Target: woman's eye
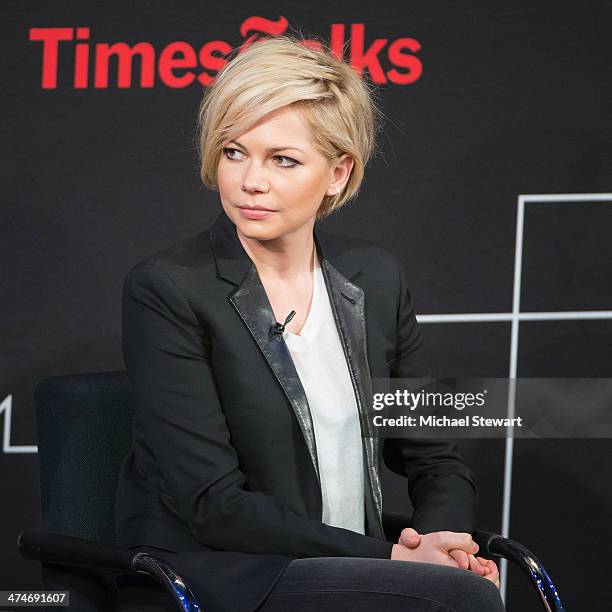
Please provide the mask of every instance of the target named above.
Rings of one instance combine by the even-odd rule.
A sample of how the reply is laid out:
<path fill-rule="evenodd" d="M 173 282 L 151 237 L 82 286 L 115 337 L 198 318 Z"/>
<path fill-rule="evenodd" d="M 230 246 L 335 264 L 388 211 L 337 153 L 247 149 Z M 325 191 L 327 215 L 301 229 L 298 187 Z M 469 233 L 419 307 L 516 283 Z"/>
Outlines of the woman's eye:
<path fill-rule="evenodd" d="M 238 158 L 233 157 L 230 155 L 228 155 L 228 153 L 239 152 L 238 150 L 232 148 L 226 147 L 223 150 L 224 153 L 228 159 L 232 160 L 236 160 Z"/>
<path fill-rule="evenodd" d="M 277 164 L 283 168 L 290 168 L 294 167 L 300 163 L 295 160 L 287 156 L 277 155 L 274 159 L 283 160 L 289 163 L 283 163 Z M 238 161 L 239 158 L 233 156 L 233 153 L 241 153 L 236 149 L 228 147 L 224 147 L 223 151 L 227 159 L 234 161 Z"/>
<path fill-rule="evenodd" d="M 289 157 L 279 155 L 275 157 L 278 159 L 282 159 L 290 161 L 290 165 L 287 165 L 281 164 L 281 167 L 284 167 L 289 168 L 298 165 L 297 161 Z"/>

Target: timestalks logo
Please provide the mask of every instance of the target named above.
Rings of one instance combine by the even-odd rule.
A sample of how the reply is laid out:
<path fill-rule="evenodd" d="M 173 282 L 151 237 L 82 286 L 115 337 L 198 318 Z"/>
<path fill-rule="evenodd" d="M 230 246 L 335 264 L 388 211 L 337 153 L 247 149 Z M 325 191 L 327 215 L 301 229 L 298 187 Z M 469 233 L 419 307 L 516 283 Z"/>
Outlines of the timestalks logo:
<path fill-rule="evenodd" d="M 188 87 L 196 81 L 203 86 L 211 86 L 216 74 L 229 62 L 225 57 L 233 48 L 227 41 L 219 40 L 208 41 L 198 49 L 184 41 L 171 42 L 158 51 L 150 42 L 115 42 L 111 44 L 93 41 L 90 27 L 38 27 L 29 29 L 29 41 L 41 44 L 41 89 L 58 89 L 58 75 L 68 75 L 74 89 L 107 89 L 114 86 L 125 90 L 133 87 L 152 88 L 156 85 L 156 76 L 162 85 L 176 89 Z M 414 54 L 422 48 L 415 38 L 375 39 L 366 49 L 365 38 L 365 24 L 355 23 L 348 28 L 343 24 L 331 24 L 330 48 L 338 58 L 343 59 L 347 50 L 349 64 L 360 74 L 367 69 L 373 82 L 379 84 L 410 85 L 422 76 L 422 62 Z M 281 16 L 276 22 L 260 17 L 249 17 L 241 24 L 240 33 L 245 40 L 240 47 L 240 53 L 258 39 L 283 33 L 289 25 L 287 19 Z M 304 38 L 303 43 L 314 48 L 320 47 L 320 42 Z M 116 83 L 109 82 L 110 65 L 115 65 Z M 136 57 L 139 72 L 135 68 Z"/>

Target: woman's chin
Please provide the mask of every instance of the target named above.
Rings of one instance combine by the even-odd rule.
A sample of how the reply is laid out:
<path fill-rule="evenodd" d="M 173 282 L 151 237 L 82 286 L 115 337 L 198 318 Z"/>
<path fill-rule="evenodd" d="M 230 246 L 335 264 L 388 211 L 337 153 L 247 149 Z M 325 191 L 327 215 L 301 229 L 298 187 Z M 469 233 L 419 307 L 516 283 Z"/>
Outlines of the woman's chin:
<path fill-rule="evenodd" d="M 282 233 L 277 226 L 270 223 L 266 220 L 237 219 L 234 223 L 242 235 L 245 237 L 258 240 L 269 240 L 277 237 Z"/>

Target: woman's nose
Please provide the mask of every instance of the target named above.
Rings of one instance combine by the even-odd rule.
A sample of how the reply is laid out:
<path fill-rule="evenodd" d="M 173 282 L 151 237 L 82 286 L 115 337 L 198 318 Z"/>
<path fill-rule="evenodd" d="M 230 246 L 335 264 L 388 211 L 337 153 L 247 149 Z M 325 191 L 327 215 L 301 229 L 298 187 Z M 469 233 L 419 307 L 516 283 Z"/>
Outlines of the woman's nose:
<path fill-rule="evenodd" d="M 269 190 L 269 186 L 263 175 L 263 170 L 261 166 L 255 162 L 251 161 L 246 167 L 245 173 L 243 177 L 242 188 L 245 191 L 260 191 L 265 193 Z"/>

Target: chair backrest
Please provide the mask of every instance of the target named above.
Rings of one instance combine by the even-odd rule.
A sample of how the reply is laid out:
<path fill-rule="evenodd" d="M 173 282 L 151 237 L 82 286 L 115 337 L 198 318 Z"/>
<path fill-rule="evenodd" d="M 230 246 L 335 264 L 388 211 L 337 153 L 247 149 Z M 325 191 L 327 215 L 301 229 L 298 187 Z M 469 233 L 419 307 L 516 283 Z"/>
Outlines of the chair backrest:
<path fill-rule="evenodd" d="M 51 377 L 40 381 L 34 390 L 38 436 L 42 517 L 42 527 L 49 531 L 106 543 L 114 543 L 114 505 L 119 469 L 132 444 L 133 403 L 130 383 L 126 372 L 115 371 Z M 43 583 L 48 590 L 70 590 L 71 606 L 82 612 L 96 612 L 116 609 L 116 583 L 114 575 L 80 568 L 70 568 L 42 563 Z"/>
<path fill-rule="evenodd" d="M 119 469 L 122 461 L 131 448 L 133 410 L 131 386 L 126 372 L 119 371 L 60 376 L 45 379 L 39 382 L 34 392 L 38 433 L 42 514 L 43 527 L 50 531 L 103 542 L 112 543 L 114 539 L 114 503 Z"/>

